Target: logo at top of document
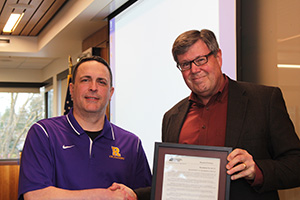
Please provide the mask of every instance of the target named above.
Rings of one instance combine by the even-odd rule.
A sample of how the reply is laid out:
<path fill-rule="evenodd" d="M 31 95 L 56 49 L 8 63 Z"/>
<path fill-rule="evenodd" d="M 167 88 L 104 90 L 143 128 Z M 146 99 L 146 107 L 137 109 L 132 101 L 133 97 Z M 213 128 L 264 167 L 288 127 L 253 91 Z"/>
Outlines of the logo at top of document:
<path fill-rule="evenodd" d="M 69 149 L 75 146 L 76 145 L 63 145 L 62 148 L 65 149 Z"/>
<path fill-rule="evenodd" d="M 173 157 L 168 160 L 171 162 L 179 162 L 183 160 L 181 158 L 177 158 Z"/>
<path fill-rule="evenodd" d="M 125 158 L 121 156 L 120 149 L 117 147 L 111 146 L 112 153 L 113 154 L 108 156 L 111 158 L 123 160 L 125 160 Z"/>

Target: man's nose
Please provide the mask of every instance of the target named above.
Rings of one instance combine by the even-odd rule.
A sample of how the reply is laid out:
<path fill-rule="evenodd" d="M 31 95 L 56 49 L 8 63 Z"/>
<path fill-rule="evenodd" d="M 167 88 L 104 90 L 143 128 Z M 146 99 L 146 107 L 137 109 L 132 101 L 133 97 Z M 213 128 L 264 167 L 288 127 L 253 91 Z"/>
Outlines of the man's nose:
<path fill-rule="evenodd" d="M 190 66 L 191 64 L 190 69 L 192 73 L 196 73 L 200 71 L 201 71 L 201 66 L 197 66 L 194 62 L 191 62 Z"/>
<path fill-rule="evenodd" d="M 92 91 L 96 91 L 97 89 L 97 85 L 95 81 L 91 81 L 90 84 L 89 90 L 90 89 Z"/>

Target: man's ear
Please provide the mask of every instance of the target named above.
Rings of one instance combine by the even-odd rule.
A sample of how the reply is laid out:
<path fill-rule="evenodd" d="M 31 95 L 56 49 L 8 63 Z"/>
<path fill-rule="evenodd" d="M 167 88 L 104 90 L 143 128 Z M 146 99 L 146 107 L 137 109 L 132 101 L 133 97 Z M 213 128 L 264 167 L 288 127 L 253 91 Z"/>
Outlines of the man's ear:
<path fill-rule="evenodd" d="M 217 55 L 216 54 L 217 63 L 218 61 L 220 68 L 222 65 L 222 53 L 221 49 L 219 49 Z"/>
<path fill-rule="evenodd" d="M 114 92 L 114 87 L 111 87 L 110 92 L 110 96 L 109 101 L 111 101 L 112 96 Z"/>
<path fill-rule="evenodd" d="M 71 99 L 73 99 L 73 96 L 74 86 L 72 82 L 70 83 L 69 84 L 69 92 L 70 90 Z"/>

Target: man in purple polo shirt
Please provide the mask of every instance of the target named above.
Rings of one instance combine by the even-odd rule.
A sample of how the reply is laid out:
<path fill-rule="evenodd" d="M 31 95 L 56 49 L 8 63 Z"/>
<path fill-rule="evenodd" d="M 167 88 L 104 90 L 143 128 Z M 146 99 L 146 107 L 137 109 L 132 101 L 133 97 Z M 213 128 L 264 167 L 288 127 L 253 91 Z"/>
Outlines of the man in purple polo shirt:
<path fill-rule="evenodd" d="M 108 121 L 105 115 L 107 105 L 110 100 L 114 90 L 112 86 L 112 75 L 108 64 L 101 57 L 90 57 L 82 59 L 74 68 L 73 80 L 70 84 L 70 90 L 73 101 L 73 107 L 67 115 L 41 120 L 33 125 L 29 131 L 27 136 L 22 154 L 19 183 L 19 199 L 116 199 L 129 199 L 135 200 L 139 197 L 133 190 L 151 185 L 151 172 L 140 139 L 133 134 L 120 128 Z"/>

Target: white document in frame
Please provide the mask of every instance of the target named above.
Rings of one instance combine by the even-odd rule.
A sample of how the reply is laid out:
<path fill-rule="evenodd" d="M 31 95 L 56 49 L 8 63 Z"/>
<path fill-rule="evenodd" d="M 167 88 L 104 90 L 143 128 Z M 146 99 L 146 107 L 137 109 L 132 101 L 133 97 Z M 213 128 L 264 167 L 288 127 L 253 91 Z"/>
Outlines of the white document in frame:
<path fill-rule="evenodd" d="M 212 158 L 192 156 L 187 156 L 167 154 L 166 153 L 164 161 L 163 183 L 162 192 L 162 200 L 218 200 L 219 181 L 220 167 L 220 158 Z"/>

